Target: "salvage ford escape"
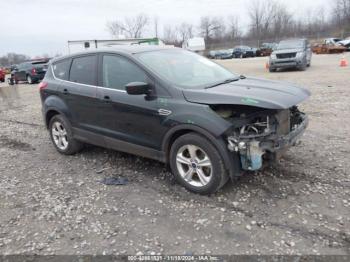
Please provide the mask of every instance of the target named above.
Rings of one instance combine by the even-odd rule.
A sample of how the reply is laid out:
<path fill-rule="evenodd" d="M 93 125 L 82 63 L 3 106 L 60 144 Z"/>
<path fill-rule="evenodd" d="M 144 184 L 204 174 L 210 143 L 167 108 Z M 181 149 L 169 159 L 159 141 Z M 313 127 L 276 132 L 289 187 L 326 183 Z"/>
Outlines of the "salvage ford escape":
<path fill-rule="evenodd" d="M 203 194 L 214 193 L 229 180 L 241 175 L 244 170 L 258 170 L 267 162 L 276 158 L 284 150 L 295 143 L 307 126 L 308 120 L 306 115 L 298 110 L 297 105 L 311 95 L 306 90 L 290 84 L 240 76 L 197 54 L 177 48 L 129 46 L 116 49 L 98 50 L 57 58 L 51 62 L 44 79 L 39 85 L 44 119 L 54 145 L 60 153 L 69 155 L 78 152 L 85 143 L 92 144 L 162 161 L 169 165 L 178 182 L 191 191 Z"/>

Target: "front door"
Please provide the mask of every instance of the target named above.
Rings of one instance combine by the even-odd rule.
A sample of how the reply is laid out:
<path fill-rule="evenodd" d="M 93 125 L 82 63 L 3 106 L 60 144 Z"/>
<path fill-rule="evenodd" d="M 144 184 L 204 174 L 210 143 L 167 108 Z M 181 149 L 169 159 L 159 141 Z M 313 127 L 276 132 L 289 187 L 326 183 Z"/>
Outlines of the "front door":
<path fill-rule="evenodd" d="M 144 70 L 127 58 L 119 55 L 111 54 L 105 54 L 100 56 L 100 88 L 98 88 L 98 94 L 101 103 L 100 112 L 100 125 L 106 136 L 134 144 L 149 147 L 160 150 L 161 144 L 160 138 L 166 131 L 161 123 L 164 118 L 158 111 L 158 100 L 156 96 L 157 91 L 154 82 Z M 152 85 L 152 95 L 130 95 L 125 92 L 125 85 L 131 82 L 144 82 Z"/>

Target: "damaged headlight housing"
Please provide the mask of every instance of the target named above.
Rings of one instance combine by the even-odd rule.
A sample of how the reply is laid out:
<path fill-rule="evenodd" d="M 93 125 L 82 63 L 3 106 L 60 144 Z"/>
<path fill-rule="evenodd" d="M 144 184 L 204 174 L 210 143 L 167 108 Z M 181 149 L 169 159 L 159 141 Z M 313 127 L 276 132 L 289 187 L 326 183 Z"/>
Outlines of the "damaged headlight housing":
<path fill-rule="evenodd" d="M 265 150 L 260 147 L 260 142 L 258 138 L 271 134 L 270 116 L 269 115 L 255 118 L 253 122 L 242 126 L 234 131 L 232 135 L 228 137 L 228 149 L 233 152 L 236 152 L 240 154 L 241 163 L 243 170 L 257 170 L 261 168 L 263 163 L 262 157 L 265 152 Z"/>

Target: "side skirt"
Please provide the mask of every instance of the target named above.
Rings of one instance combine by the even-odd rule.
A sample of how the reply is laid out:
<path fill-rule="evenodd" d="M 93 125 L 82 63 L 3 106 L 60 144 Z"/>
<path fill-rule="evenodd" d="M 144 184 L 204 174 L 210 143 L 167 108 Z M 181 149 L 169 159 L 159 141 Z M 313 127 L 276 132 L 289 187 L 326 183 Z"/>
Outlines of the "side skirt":
<path fill-rule="evenodd" d="M 156 160 L 165 163 L 166 161 L 165 153 L 154 149 L 138 145 L 120 140 L 112 138 L 77 128 L 73 128 L 73 137 L 78 140 L 85 143 L 103 147 L 111 149 L 118 151 L 124 152 L 139 156 Z"/>

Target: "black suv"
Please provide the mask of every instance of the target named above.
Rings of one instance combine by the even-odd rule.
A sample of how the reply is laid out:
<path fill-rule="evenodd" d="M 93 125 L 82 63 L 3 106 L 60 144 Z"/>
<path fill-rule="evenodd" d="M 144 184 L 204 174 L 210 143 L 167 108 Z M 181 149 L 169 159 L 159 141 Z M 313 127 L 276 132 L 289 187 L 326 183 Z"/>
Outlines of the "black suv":
<path fill-rule="evenodd" d="M 54 145 L 60 153 L 69 155 L 78 152 L 85 143 L 97 145 L 154 159 L 167 163 L 178 181 L 188 189 L 194 192 L 205 194 L 214 193 L 229 180 L 241 175 L 243 170 L 259 170 L 265 161 L 272 160 L 284 149 L 295 143 L 307 126 L 307 117 L 295 106 L 309 96 L 309 91 L 287 83 L 250 78 L 237 75 L 201 56 L 191 52 L 176 48 L 129 46 L 116 49 L 100 50 L 72 55 L 56 59 L 50 63 L 46 76 L 39 86 L 43 109 L 44 119 Z"/>
<path fill-rule="evenodd" d="M 9 78 L 9 84 L 16 84 L 20 81 L 27 81 L 27 83 L 32 84 L 36 83 L 43 79 L 46 73 L 48 60 L 38 60 L 40 61 L 35 61 L 25 62 L 20 64 L 13 68 L 12 72 L 11 73 L 11 78 Z"/>
<path fill-rule="evenodd" d="M 237 58 L 241 58 L 254 57 L 255 55 L 254 51 L 251 47 L 245 46 L 238 46 L 234 48 L 232 54 L 233 52 L 233 57 Z"/>

